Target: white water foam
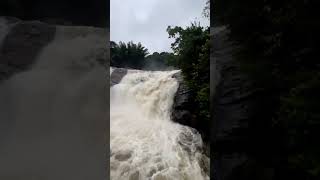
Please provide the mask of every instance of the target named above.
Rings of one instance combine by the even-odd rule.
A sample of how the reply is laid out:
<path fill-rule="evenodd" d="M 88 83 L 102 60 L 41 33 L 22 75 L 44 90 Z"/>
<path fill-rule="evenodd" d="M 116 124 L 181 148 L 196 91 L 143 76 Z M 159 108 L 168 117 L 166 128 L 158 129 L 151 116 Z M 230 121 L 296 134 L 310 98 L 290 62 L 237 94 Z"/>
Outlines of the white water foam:
<path fill-rule="evenodd" d="M 110 94 L 110 110 L 111 124 L 110 144 L 111 148 L 110 161 L 111 180 L 143 180 L 147 179 L 154 180 L 198 180 L 209 179 L 208 175 L 203 170 L 201 162 L 209 159 L 203 155 L 202 150 L 203 143 L 200 135 L 195 129 L 175 123 L 170 120 L 171 109 L 175 93 L 178 87 L 178 82 L 171 76 L 178 71 L 157 71 L 149 72 L 145 71 L 129 70 L 127 75 L 122 79 L 120 83 L 111 87 Z"/>

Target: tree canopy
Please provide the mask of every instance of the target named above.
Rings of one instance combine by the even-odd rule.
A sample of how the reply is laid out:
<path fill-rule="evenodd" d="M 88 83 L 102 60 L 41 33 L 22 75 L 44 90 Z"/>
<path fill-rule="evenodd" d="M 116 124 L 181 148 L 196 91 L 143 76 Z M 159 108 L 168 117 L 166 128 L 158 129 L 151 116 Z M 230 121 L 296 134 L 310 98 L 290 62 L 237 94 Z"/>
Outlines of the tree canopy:
<path fill-rule="evenodd" d="M 165 70 L 169 68 L 169 64 L 171 64 L 172 68 L 176 67 L 174 66 L 175 58 L 176 58 L 174 54 L 173 53 L 163 52 L 160 53 L 156 52 L 152 53 L 154 54 L 149 55 L 146 57 L 144 69 L 149 70 Z"/>
<path fill-rule="evenodd" d="M 193 93 L 193 97 L 195 105 L 194 114 L 196 117 L 197 121 L 200 121 L 200 127 L 198 127 L 205 135 L 209 135 L 209 126 L 208 126 L 210 119 L 209 107 L 210 99 L 209 101 L 210 93 L 210 48 L 209 27 L 205 28 L 200 26 L 200 23 L 194 22 L 191 25 L 185 28 L 179 27 L 178 26 L 174 27 L 169 26 L 167 29 L 170 38 L 174 38 L 176 40 L 170 45 L 176 56 L 174 61 L 168 63 L 175 63 L 173 65 L 181 69 L 185 80 Z"/>
<path fill-rule="evenodd" d="M 143 47 L 141 43 L 136 44 L 132 42 L 125 43 L 123 42 L 119 42 L 119 44 L 116 43 L 112 41 L 110 42 L 111 60 L 111 66 L 117 67 L 128 68 L 140 69 L 144 66 L 144 62 L 146 57 L 149 53 L 147 48 Z"/>

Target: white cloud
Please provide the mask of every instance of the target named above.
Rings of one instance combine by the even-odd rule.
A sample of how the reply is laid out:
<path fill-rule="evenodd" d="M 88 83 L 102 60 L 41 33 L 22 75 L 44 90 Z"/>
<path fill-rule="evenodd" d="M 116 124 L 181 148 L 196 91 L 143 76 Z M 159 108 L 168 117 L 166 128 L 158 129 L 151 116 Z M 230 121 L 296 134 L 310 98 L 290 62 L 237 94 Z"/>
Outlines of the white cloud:
<path fill-rule="evenodd" d="M 150 53 L 157 51 L 159 52 L 164 51 L 171 51 L 170 45 L 174 40 L 169 39 L 166 30 L 167 26 L 180 26 L 185 27 L 195 20 L 199 20 L 203 26 L 209 26 L 209 20 L 202 17 L 202 13 L 206 0 L 111 0 L 111 5 L 110 9 L 111 15 L 110 23 L 111 40 L 116 42 L 121 41 L 127 42 L 132 40 L 134 42 L 141 42 L 144 46 L 148 48 Z"/>

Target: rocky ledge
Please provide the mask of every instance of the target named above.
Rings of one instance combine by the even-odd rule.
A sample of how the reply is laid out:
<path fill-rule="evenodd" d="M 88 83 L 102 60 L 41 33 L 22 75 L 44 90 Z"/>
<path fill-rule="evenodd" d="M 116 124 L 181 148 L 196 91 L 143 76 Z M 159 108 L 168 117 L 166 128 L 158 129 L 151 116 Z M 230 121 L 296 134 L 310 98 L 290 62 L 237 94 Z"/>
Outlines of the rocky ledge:
<path fill-rule="evenodd" d="M 19 72 L 23 71 L 29 68 L 35 61 L 36 57 L 42 49 L 52 41 L 55 35 L 55 27 L 38 21 L 21 21 L 15 18 L 9 17 L 0 17 L 1 26 L 0 28 L 1 32 L 0 43 L 0 81 L 8 78 L 12 75 Z"/>
<path fill-rule="evenodd" d="M 110 87 L 112 87 L 114 85 L 118 84 L 121 80 L 127 73 L 127 69 L 123 68 L 113 68 L 113 72 L 110 75 Z"/>
<path fill-rule="evenodd" d="M 175 122 L 177 122 L 181 124 L 186 125 L 193 127 L 196 127 L 196 122 L 193 117 L 191 111 L 192 113 L 192 109 L 191 92 L 189 88 L 186 84 L 183 78 L 183 76 L 181 72 L 176 73 L 172 76 L 178 80 L 179 86 L 174 98 L 174 103 L 172 108 L 172 112 L 171 119 Z"/>

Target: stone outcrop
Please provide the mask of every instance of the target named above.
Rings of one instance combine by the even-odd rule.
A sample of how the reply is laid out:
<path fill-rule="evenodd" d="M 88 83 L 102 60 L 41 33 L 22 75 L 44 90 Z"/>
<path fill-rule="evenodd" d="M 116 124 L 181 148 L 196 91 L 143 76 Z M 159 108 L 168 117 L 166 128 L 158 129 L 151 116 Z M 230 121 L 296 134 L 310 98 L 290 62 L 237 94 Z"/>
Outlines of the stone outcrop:
<path fill-rule="evenodd" d="M 240 46 L 229 39 L 229 30 L 224 26 L 211 28 L 212 43 L 211 56 L 211 112 L 212 112 L 211 149 L 211 174 L 213 179 L 218 180 L 232 180 L 253 179 L 257 180 L 262 179 L 266 180 L 271 178 L 273 173 L 272 169 L 262 166 L 258 161 L 255 155 L 257 147 L 256 142 L 257 137 L 252 137 L 254 129 L 251 128 L 252 122 L 258 123 L 256 111 L 257 91 L 253 88 L 253 84 L 241 69 L 239 62 L 234 56 Z"/>
<path fill-rule="evenodd" d="M 19 72 L 23 71 L 29 68 L 35 61 L 40 51 L 53 40 L 56 30 L 54 26 L 43 23 L 39 21 L 21 21 L 17 19 L 13 18 L 5 18 L 1 18 L 2 26 L 4 33 L 0 47 L 0 81 L 8 78 L 12 75 Z"/>
<path fill-rule="evenodd" d="M 217 155 L 211 159 L 211 173 L 216 180 L 225 180 L 229 179 L 236 167 L 247 161 L 247 157 L 240 148 L 244 147 L 245 143 L 240 135 L 244 135 L 242 129 L 246 127 L 247 124 L 243 120 L 249 119 L 247 112 L 247 103 L 244 98 L 240 98 L 248 91 L 242 88 L 244 87 L 246 80 L 239 71 L 239 65 L 234 61 L 233 54 L 237 47 L 228 38 L 228 28 L 221 26 L 219 27 L 211 28 L 211 35 L 213 40 L 211 56 L 211 85 L 212 105 L 211 109 L 212 115 L 212 122 L 211 141 L 212 145 L 211 154 Z"/>
<path fill-rule="evenodd" d="M 114 69 L 110 76 L 110 87 L 111 87 L 116 84 L 118 84 L 121 80 L 127 73 L 127 69 L 123 68 L 114 68 Z"/>
<path fill-rule="evenodd" d="M 176 73 L 172 76 L 178 80 L 179 86 L 174 99 L 174 103 L 172 109 L 172 113 L 171 118 L 172 120 L 181 124 L 188 125 L 192 127 L 195 127 L 196 123 L 193 117 L 191 112 L 192 112 L 193 105 L 191 99 L 191 92 L 189 88 L 183 79 L 183 76 L 181 72 Z"/>

